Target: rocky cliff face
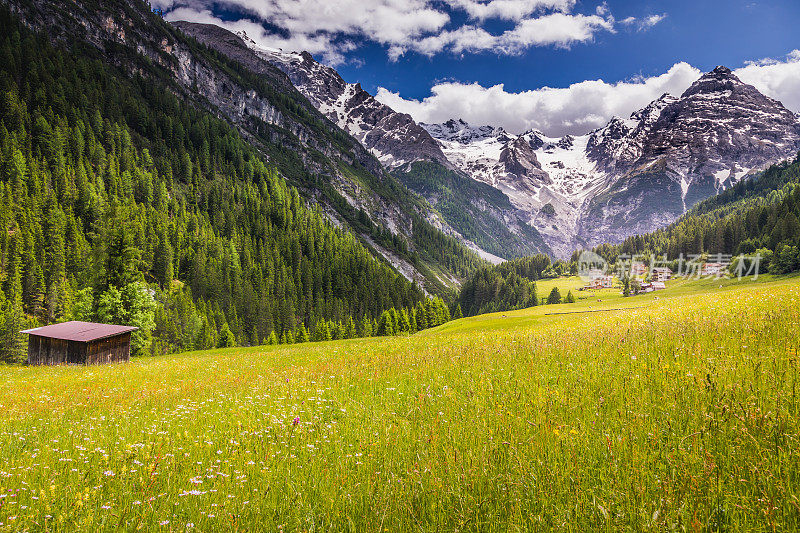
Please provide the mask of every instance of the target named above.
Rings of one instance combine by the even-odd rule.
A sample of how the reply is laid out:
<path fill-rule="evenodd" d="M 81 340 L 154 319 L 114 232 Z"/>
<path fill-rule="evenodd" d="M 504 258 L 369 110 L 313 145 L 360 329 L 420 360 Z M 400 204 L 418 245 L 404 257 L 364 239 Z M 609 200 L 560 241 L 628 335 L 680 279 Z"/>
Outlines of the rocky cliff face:
<path fill-rule="evenodd" d="M 432 137 L 407 114 L 399 113 L 379 102 L 358 84 L 351 84 L 344 81 L 336 70 L 319 63 L 307 52 L 296 53 L 260 47 L 243 33 L 239 33 L 240 37 L 258 56 L 284 71 L 296 87 L 326 116 L 358 140 L 387 167 L 391 169 L 417 161 L 435 161 L 447 165 L 447 160 Z"/>

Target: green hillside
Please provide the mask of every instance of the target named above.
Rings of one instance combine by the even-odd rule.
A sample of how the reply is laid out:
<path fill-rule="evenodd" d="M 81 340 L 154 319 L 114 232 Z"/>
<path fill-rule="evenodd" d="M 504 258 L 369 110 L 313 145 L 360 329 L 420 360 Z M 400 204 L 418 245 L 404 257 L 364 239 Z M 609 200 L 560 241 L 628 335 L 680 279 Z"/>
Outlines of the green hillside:
<path fill-rule="evenodd" d="M 774 273 L 785 273 L 800 270 L 800 167 L 800 159 L 774 166 L 755 177 L 742 182 L 717 196 L 700 203 L 669 227 L 647 234 L 628 238 L 620 245 L 601 245 L 594 250 L 612 262 L 621 254 L 647 254 L 666 255 L 670 260 L 702 253 L 716 254 L 749 255 L 758 252 L 764 257 L 761 267 Z"/>
<path fill-rule="evenodd" d="M 551 253 L 549 248 L 539 233 L 524 220 L 518 218 L 517 233 L 510 230 L 506 219 L 512 220 L 517 217 L 516 211 L 505 194 L 493 187 L 464 176 L 437 163 L 420 161 L 401 167 L 392 174 L 407 187 L 429 201 L 436 208 L 451 227 L 489 253 L 508 259 L 540 253 Z"/>
<path fill-rule="evenodd" d="M 134 353 L 166 352 L 238 344 L 259 344 L 274 337 L 303 337 L 324 320 L 328 329 L 343 330 L 349 321 L 359 325 L 359 335 L 374 329 L 384 310 L 413 310 L 427 299 L 422 290 L 370 253 L 352 233 L 336 228 L 322 212 L 302 199 L 269 162 L 229 124 L 174 94 L 170 87 L 146 77 L 129 76 L 81 47 L 67 51 L 28 31 L 5 10 L 0 10 L 0 247 L 0 359 L 11 362 L 24 356 L 17 331 L 24 326 L 78 318 L 141 326 L 134 338 Z M 422 222 L 415 238 L 430 257 L 447 250 L 448 268 L 465 276 L 479 260 Z M 360 228 L 376 242 L 414 260 L 405 243 L 361 215 Z M 438 282 L 442 293 L 451 290 L 446 282 Z"/>

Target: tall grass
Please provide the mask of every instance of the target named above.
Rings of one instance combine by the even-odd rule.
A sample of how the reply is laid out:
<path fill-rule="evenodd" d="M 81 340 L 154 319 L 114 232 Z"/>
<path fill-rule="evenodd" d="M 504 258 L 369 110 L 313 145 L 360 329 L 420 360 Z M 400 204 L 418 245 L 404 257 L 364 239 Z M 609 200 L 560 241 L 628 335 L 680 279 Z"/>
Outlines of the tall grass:
<path fill-rule="evenodd" d="M 797 384 L 800 284 L 796 281 L 656 301 L 644 309 L 556 317 L 536 327 L 340 342 L 285 348 L 236 349 L 181 355 L 104 367 L 0 368 L 0 528 L 7 530 L 300 530 L 312 531 L 593 530 L 795 530 L 800 528 L 800 453 Z"/>

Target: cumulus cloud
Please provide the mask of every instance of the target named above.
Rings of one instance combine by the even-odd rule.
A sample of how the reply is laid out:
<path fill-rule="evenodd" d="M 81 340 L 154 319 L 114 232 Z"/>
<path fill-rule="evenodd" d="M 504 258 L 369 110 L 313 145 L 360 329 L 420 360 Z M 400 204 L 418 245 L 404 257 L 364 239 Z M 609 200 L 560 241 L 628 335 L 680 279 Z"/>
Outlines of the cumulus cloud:
<path fill-rule="evenodd" d="M 577 0 L 491 0 L 487 1 L 479 0 L 445 0 L 451 7 L 463 10 L 473 19 L 481 20 L 496 19 L 518 21 L 539 11 L 550 10 L 569 12 L 575 4 Z"/>
<path fill-rule="evenodd" d="M 788 108 L 796 113 L 800 112 L 800 50 L 793 50 L 784 58 L 779 59 L 769 58 L 751 62 L 733 72 L 744 82 L 753 85 L 766 95 L 780 101 Z"/>
<path fill-rule="evenodd" d="M 588 80 L 562 88 L 547 87 L 516 93 L 506 91 L 502 84 L 486 88 L 476 83 L 468 84 L 453 82 L 436 84 L 431 90 L 431 95 L 421 100 L 406 99 L 384 88 L 379 88 L 377 98 L 394 109 L 409 114 L 420 122 L 442 122 L 452 118 L 461 118 L 473 124 L 501 126 L 514 133 L 520 133 L 529 129 L 538 129 L 549 135 L 557 137 L 567 134 L 582 134 L 604 125 L 613 115 L 626 117 L 665 93 L 680 94 L 700 76 L 702 72 L 685 62 L 675 64 L 665 74 L 615 83 L 609 83 L 602 80 Z"/>
<path fill-rule="evenodd" d="M 573 84 L 565 88 L 546 87 L 522 92 L 508 92 L 502 84 L 486 88 L 476 83 L 469 84 L 456 82 L 439 83 L 431 88 L 431 95 L 421 100 L 407 99 L 384 88 L 379 88 L 377 95 L 378 100 L 398 111 L 408 113 L 417 121 L 431 123 L 443 122 L 452 118 L 460 118 L 475 125 L 500 126 L 515 134 L 531 129 L 538 129 L 551 136 L 558 137 L 568 134 L 582 134 L 604 125 L 613 116 L 626 117 L 665 93 L 679 95 L 703 74 L 700 70 L 684 62 L 679 62 L 662 75 L 611 83 L 600 80 L 589 80 Z M 796 113 L 800 112 L 800 50 L 794 50 L 781 59 L 767 58 L 749 62 L 733 72 L 744 82 L 753 85 L 764 94 L 781 102 L 789 109 Z"/>
<path fill-rule="evenodd" d="M 599 32 L 615 32 L 615 20 L 605 3 L 599 4 L 593 14 L 572 13 L 577 0 L 372 0 L 367 2 L 357 0 L 154 0 L 154 5 L 163 9 L 168 20 L 184 20 L 214 23 L 232 30 L 244 30 L 257 42 L 263 46 L 293 50 L 306 50 L 320 56 L 328 64 L 339 64 L 355 42 L 374 42 L 385 46 L 391 59 L 395 60 L 408 52 L 415 52 L 430 56 L 444 52 L 456 54 L 487 52 L 499 54 L 517 54 L 531 47 L 548 46 L 567 48 L 574 44 L 591 42 Z M 511 22 L 512 28 L 493 34 L 482 26 L 489 19 Z M 216 15 L 220 9 L 240 16 L 239 20 L 222 20 Z M 467 22 L 456 25 L 450 17 L 455 12 L 466 13 Z M 278 30 L 268 32 L 265 25 Z"/>
<path fill-rule="evenodd" d="M 242 31 L 261 46 L 281 49 L 290 51 L 299 50 L 304 50 L 316 55 L 327 64 L 334 66 L 344 63 L 345 59 L 344 53 L 355 48 L 352 43 L 345 42 L 333 44 L 329 36 L 323 34 L 313 35 L 298 33 L 285 37 L 267 32 L 262 24 L 246 19 L 242 19 L 231 21 L 225 21 L 215 16 L 210 10 L 197 10 L 189 8 L 177 8 L 167 14 L 166 19 L 170 21 L 186 21 L 218 25 L 235 33 Z"/>
<path fill-rule="evenodd" d="M 404 44 L 393 45 L 389 51 L 390 58 L 395 59 L 408 51 L 412 51 L 430 56 L 443 51 L 449 51 L 455 54 L 486 51 L 507 55 L 520 53 L 533 46 L 551 46 L 566 48 L 576 43 L 590 41 L 599 30 L 614 32 L 614 19 L 593 15 L 553 13 L 535 18 L 524 19 L 513 28 L 498 35 L 494 35 L 477 26 L 465 26 Z"/>

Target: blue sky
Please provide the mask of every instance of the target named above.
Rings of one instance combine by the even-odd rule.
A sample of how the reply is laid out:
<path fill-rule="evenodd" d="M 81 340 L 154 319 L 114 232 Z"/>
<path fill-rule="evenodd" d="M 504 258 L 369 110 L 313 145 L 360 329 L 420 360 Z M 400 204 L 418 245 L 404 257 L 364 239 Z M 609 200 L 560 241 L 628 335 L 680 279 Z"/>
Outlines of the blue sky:
<path fill-rule="evenodd" d="M 665 19 L 646 31 L 623 26 L 614 33 L 598 32 L 592 42 L 572 44 L 568 49 L 550 46 L 530 48 L 518 55 L 498 55 L 490 51 L 460 55 L 441 53 L 431 57 L 410 53 L 394 62 L 388 60 L 385 48 L 376 44 L 369 44 L 351 53 L 352 58 L 363 60 L 363 65 L 351 62 L 336 67 L 347 81 L 359 81 L 365 89 L 374 93 L 380 85 L 410 98 L 421 98 L 428 95 L 433 83 L 445 79 L 473 82 L 486 86 L 504 83 L 507 90 L 516 92 L 545 86 L 560 87 L 588 79 L 623 80 L 637 75 L 650 76 L 664 73 L 675 63 L 685 61 L 706 72 L 721 63 L 735 69 L 748 61 L 771 57 L 781 57 L 800 46 L 800 0 L 754 2 L 750 0 L 684 0 L 665 2 L 607 1 L 610 12 L 620 18 L 632 16 L 639 17 L 667 13 Z M 574 10 L 591 12 L 600 4 L 583 1 Z"/>
<path fill-rule="evenodd" d="M 607 1 L 563 0 L 273 0 L 157 0 L 153 3 L 165 9 L 167 20 L 182 19 L 216 23 L 234 30 L 245 30 L 259 45 L 309 51 L 319 60 L 335 67 L 348 82 L 357 82 L 386 103 L 423 121 L 439 121 L 451 117 L 503 126 L 513 131 L 536 127 L 554 135 L 583 132 L 600 125 L 612 115 L 630 113 L 664 92 L 679 93 L 702 73 L 721 63 L 732 68 L 746 81 L 800 112 L 800 1 L 793 0 L 767 2 L 747 0 Z"/>

